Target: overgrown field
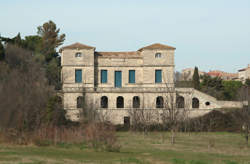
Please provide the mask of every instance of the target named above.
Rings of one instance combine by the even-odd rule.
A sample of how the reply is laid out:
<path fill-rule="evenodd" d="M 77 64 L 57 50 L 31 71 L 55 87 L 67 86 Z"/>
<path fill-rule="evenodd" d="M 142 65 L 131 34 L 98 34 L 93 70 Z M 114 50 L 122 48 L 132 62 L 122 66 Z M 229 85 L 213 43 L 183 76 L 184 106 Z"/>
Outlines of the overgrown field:
<path fill-rule="evenodd" d="M 217 164 L 221 163 L 228 164 L 250 164 L 250 147 L 246 147 L 245 141 L 241 134 L 235 133 L 225 133 L 221 132 L 205 133 L 178 133 L 175 146 L 170 144 L 170 133 L 156 132 L 152 132 L 147 135 L 141 133 L 123 132 L 116 133 L 119 137 L 119 143 L 122 145 L 121 152 L 97 152 L 87 147 L 85 143 L 79 144 L 66 144 L 62 143 L 55 145 L 43 147 L 38 147 L 33 145 L 23 146 L 10 145 L 0 144 L 0 163 L 15 163 L 19 164 L 23 163 L 30 164 L 57 163 L 74 163 L 121 164 L 131 163 L 138 164 L 161 164 L 165 163 L 180 164 Z"/>

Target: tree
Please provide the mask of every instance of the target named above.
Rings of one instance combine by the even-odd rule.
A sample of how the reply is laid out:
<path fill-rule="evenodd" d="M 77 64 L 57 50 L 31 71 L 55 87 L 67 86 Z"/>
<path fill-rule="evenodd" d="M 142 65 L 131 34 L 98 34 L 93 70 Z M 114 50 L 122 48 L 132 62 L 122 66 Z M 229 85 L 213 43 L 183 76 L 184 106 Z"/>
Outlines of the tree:
<path fill-rule="evenodd" d="M 56 24 L 52 21 L 50 20 L 37 28 L 38 30 L 38 34 L 42 39 L 42 52 L 45 56 L 46 57 L 46 61 L 48 62 L 58 55 L 56 52 L 56 48 L 61 45 L 62 45 L 65 39 L 65 34 L 63 34 L 59 35 L 60 29 L 57 29 L 57 28 Z"/>
<path fill-rule="evenodd" d="M 245 84 L 246 86 L 250 87 L 250 79 L 246 79 Z"/>
<path fill-rule="evenodd" d="M 200 90 L 200 80 L 199 76 L 198 67 L 195 67 L 194 73 L 193 76 L 193 84 L 195 89 Z"/>
<path fill-rule="evenodd" d="M 168 90 L 168 91 L 165 97 L 165 101 L 164 105 L 162 109 L 162 114 L 161 112 L 163 126 L 171 131 L 171 144 L 175 144 L 176 138 L 176 134 L 182 125 L 183 122 L 187 122 L 189 118 L 189 111 L 190 105 L 189 101 L 184 101 L 182 107 L 180 108 L 181 107 L 177 104 L 181 103 L 179 100 L 178 102 L 178 97 L 181 97 L 181 95 L 175 90 L 170 87 L 167 86 Z"/>
<path fill-rule="evenodd" d="M 237 100 L 238 95 L 237 94 L 237 93 L 242 86 L 242 82 L 240 81 L 222 81 L 223 89 L 223 97 L 224 95 L 223 99 L 230 101 Z"/>
<path fill-rule="evenodd" d="M 20 130 L 30 130 L 38 128 L 42 121 L 43 112 L 45 111 L 49 97 L 53 95 L 53 90 L 49 86 L 46 79 L 44 70 L 40 68 L 43 67 L 33 59 L 32 53 L 19 47 L 8 44 L 6 48 L 6 57 L 5 59 L 6 63 L 0 63 L 1 68 L 0 71 L 0 93 L 5 93 L 0 95 L 1 102 L 0 105 L 0 128 L 4 129 L 9 127 L 16 128 Z"/>
<path fill-rule="evenodd" d="M 224 100 L 224 88 L 222 79 L 219 77 L 214 77 L 214 78 L 208 75 L 204 75 L 202 81 L 201 85 L 201 89 L 200 90 L 205 93 L 214 97 L 220 100 Z"/>
<path fill-rule="evenodd" d="M 27 49 L 35 53 L 41 53 L 42 49 L 42 38 L 40 36 L 36 35 L 32 35 L 30 36 L 26 36 L 24 40 L 23 41 L 23 48 Z"/>
<path fill-rule="evenodd" d="M 22 42 L 23 44 L 23 40 L 21 39 L 21 35 L 19 32 L 16 37 L 13 38 L 14 45 L 21 47 L 23 47 Z"/>
<path fill-rule="evenodd" d="M 60 75 L 61 69 L 59 63 L 61 61 L 57 61 L 59 60 L 59 58 L 55 58 L 51 60 L 46 66 L 46 75 L 48 79 L 49 84 L 55 86 L 55 89 L 59 89 L 61 88 Z"/>
<path fill-rule="evenodd" d="M 5 56 L 5 52 L 4 47 L 0 39 L 0 61 L 4 60 Z"/>

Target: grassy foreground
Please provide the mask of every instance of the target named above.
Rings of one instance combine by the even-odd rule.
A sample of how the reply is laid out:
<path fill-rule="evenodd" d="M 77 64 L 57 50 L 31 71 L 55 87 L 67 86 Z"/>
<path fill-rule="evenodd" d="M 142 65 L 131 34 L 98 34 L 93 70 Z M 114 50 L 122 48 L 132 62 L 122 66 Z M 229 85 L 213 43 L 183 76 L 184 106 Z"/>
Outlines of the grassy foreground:
<path fill-rule="evenodd" d="M 55 146 L 42 147 L 32 146 L 0 145 L 0 163 L 34 164 L 53 163 L 77 163 L 118 164 L 125 164 L 129 163 L 138 164 L 162 164 L 166 163 L 175 164 L 234 164 L 250 164 L 250 147 L 245 147 L 243 138 L 240 134 L 232 133 L 178 133 L 175 146 L 170 144 L 170 133 L 156 132 L 152 132 L 145 136 L 141 133 L 123 132 L 116 133 L 119 137 L 120 144 L 122 145 L 121 152 L 96 152 L 83 144 L 77 145 L 63 144 L 59 144 Z"/>

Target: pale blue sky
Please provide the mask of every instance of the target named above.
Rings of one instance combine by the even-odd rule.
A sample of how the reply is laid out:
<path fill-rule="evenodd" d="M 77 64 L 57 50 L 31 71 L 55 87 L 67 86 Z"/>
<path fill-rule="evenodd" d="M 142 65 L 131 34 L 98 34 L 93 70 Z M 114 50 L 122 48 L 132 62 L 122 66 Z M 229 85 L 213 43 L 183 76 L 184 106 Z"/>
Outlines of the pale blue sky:
<path fill-rule="evenodd" d="M 20 31 L 22 36 L 36 34 L 36 27 L 49 20 L 53 20 L 66 36 L 65 44 L 70 44 L 74 42 L 80 42 L 97 47 L 97 51 L 133 51 L 152 43 L 158 42 L 176 47 L 176 54 L 175 59 L 176 69 L 180 70 L 184 68 L 198 66 L 200 70 L 207 71 L 217 69 L 234 72 L 250 63 L 250 0 L 146 0 L 48 0 L 0 0 L 0 32 L 2 36 L 13 37 Z"/>

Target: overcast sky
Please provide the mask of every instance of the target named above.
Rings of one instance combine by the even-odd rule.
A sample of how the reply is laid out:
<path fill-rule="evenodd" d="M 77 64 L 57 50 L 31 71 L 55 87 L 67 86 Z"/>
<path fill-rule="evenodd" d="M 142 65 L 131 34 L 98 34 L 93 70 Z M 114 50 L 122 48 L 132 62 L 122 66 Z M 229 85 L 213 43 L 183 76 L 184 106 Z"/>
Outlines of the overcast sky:
<path fill-rule="evenodd" d="M 133 51 L 150 44 L 158 42 L 176 47 L 176 54 L 175 58 L 176 70 L 180 70 L 184 68 L 198 66 L 200 70 L 208 71 L 217 69 L 230 72 L 235 72 L 239 69 L 247 66 L 250 61 L 250 0 L 146 0 L 48 0 L 0 0 L 0 36 L 13 37 L 19 32 L 23 36 L 36 34 L 38 26 L 49 20 L 54 21 L 61 30 L 61 32 L 66 34 L 66 38 L 65 45 L 78 42 L 97 47 L 97 51 Z"/>

